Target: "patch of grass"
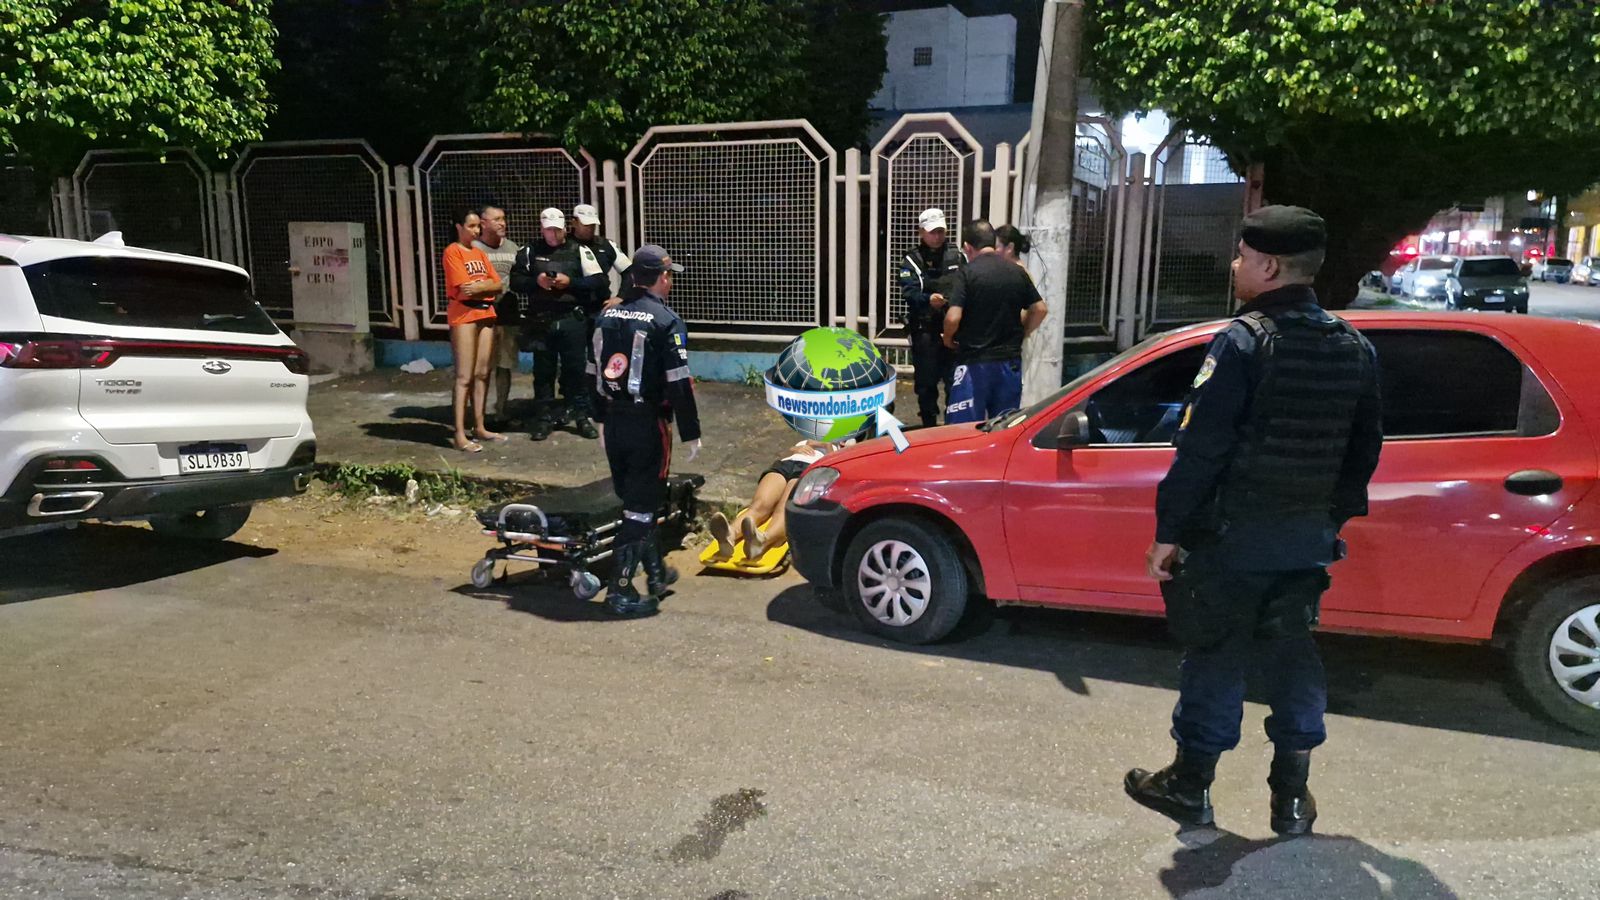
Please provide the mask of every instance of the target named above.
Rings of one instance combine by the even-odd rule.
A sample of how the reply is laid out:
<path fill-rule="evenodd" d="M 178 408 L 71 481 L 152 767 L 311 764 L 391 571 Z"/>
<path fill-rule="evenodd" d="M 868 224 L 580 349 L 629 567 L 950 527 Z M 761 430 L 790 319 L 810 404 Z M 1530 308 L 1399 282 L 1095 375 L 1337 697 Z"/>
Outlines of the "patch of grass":
<path fill-rule="evenodd" d="M 764 383 L 764 374 L 762 369 L 758 367 L 740 363 L 741 379 L 743 384 L 754 387 L 762 386 Z"/>
<path fill-rule="evenodd" d="M 339 495 L 351 499 L 363 499 L 375 496 L 405 496 L 408 482 L 417 482 L 417 503 L 431 505 L 437 504 L 474 508 L 522 496 L 531 490 L 531 486 L 508 482 L 474 478 L 457 469 L 426 471 L 406 463 L 362 464 L 341 462 L 318 465 L 317 476 Z"/>

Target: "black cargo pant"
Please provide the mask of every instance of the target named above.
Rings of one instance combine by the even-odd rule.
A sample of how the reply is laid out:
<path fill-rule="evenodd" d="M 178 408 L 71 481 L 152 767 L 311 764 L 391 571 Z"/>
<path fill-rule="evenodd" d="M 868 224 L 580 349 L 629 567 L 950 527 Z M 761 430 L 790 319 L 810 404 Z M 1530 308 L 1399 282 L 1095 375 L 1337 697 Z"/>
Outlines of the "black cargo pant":
<path fill-rule="evenodd" d="M 950 351 L 943 345 L 942 334 L 925 327 L 910 331 L 909 336 L 911 361 L 914 369 L 914 391 L 917 398 L 920 424 L 926 427 L 937 425 L 944 405 L 940 400 L 940 385 L 945 385 L 945 394 L 948 399 L 948 382 L 951 359 Z"/>
<path fill-rule="evenodd" d="M 1192 553 L 1162 587 L 1171 634 L 1184 648 L 1179 684 L 1179 698 L 1172 716 L 1172 736 L 1182 749 L 1196 754 L 1219 755 L 1239 744 L 1247 670 L 1260 668 L 1271 713 L 1264 725 L 1268 737 L 1280 751 L 1310 750 L 1325 742 L 1326 676 L 1312 633 L 1319 614 L 1321 596 L 1331 581 L 1323 567 L 1284 571 L 1242 571 L 1221 566 L 1201 553 Z"/>
<path fill-rule="evenodd" d="M 589 391 L 585 372 L 589 350 L 589 334 L 588 319 L 580 308 L 529 318 L 523 322 L 523 338 L 525 345 L 533 354 L 534 399 L 537 419 L 554 420 L 574 416 L 588 416 L 590 408 Z M 558 377 L 561 395 L 567 409 L 558 411 L 555 400 Z"/>
<path fill-rule="evenodd" d="M 605 419 L 605 450 L 615 493 L 623 503 L 624 517 L 617 537 L 621 544 L 647 539 L 653 531 L 656 515 L 666 499 L 666 483 L 671 461 L 671 426 L 669 420 L 652 414 L 611 413 Z"/>

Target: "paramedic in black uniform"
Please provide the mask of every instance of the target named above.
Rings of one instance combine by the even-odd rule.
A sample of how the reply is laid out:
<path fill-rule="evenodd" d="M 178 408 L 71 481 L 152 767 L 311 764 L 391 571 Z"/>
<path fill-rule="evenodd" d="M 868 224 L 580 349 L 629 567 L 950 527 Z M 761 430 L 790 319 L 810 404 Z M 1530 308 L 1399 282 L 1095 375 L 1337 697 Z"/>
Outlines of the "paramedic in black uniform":
<path fill-rule="evenodd" d="M 1209 793 L 1218 757 L 1239 743 L 1247 667 L 1260 666 L 1270 713 L 1264 728 L 1276 751 L 1270 768 L 1270 827 L 1279 834 L 1307 834 L 1318 813 L 1308 783 L 1311 750 L 1325 741 L 1326 682 L 1312 632 L 1329 579 L 1326 569 L 1344 554 L 1338 533 L 1347 520 L 1367 513 L 1367 487 L 1382 448 L 1381 408 L 1376 354 L 1370 343 L 1351 326 L 1321 309 L 1311 285 L 1323 261 L 1327 230 L 1321 217 L 1300 207 L 1267 206 L 1245 218 L 1233 270 L 1235 296 L 1244 304 L 1233 322 L 1213 339 L 1193 385 L 1177 436 L 1175 458 L 1156 495 L 1156 538 L 1147 555 L 1148 570 L 1161 584 L 1170 631 L 1184 649 L 1171 733 L 1177 744 L 1176 760 L 1161 771 L 1131 770 L 1124 787 L 1132 798 L 1185 824 L 1209 825 L 1213 817 Z"/>
<path fill-rule="evenodd" d="M 671 459 L 671 422 L 676 417 L 680 438 L 689 446 L 688 460 L 693 460 L 701 449 L 700 426 L 689 368 L 686 327 L 666 305 L 675 273 L 683 271 L 659 245 L 645 245 L 634 255 L 622 301 L 599 312 L 588 369 L 594 389 L 594 411 L 601 426 L 600 439 L 607 456 L 616 493 L 624 505 L 623 519 L 614 544 L 614 571 L 604 605 L 614 615 L 629 617 L 652 615 L 678 574 L 665 565 L 655 532 L 657 514 L 664 502 Z M 632 583 L 641 562 L 647 574 L 647 594 L 642 598 Z"/>

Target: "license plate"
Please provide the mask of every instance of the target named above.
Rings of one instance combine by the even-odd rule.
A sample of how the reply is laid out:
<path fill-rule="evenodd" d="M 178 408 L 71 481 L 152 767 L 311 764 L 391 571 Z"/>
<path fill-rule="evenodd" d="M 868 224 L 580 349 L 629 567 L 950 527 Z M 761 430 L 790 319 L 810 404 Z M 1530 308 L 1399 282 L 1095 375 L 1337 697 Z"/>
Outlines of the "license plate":
<path fill-rule="evenodd" d="M 192 445 L 179 448 L 178 462 L 180 474 L 185 474 L 245 470 L 249 468 L 250 459 L 243 444 L 208 444 L 206 445 Z"/>
<path fill-rule="evenodd" d="M 1495 295 L 1491 295 L 1485 298 L 1486 302 L 1491 303 L 1500 303 L 1504 302 L 1505 298 L 1504 296 L 1497 294 Z"/>

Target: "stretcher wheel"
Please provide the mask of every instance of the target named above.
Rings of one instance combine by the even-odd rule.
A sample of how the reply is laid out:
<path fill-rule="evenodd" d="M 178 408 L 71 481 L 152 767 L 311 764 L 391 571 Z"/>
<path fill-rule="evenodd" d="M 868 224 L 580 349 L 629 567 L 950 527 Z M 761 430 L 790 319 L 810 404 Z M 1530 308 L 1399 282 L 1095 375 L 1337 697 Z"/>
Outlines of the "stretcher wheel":
<path fill-rule="evenodd" d="M 484 558 L 475 563 L 471 571 L 471 584 L 478 589 L 486 589 L 492 586 L 494 579 L 495 560 L 488 558 Z"/>
<path fill-rule="evenodd" d="M 586 571 L 574 571 L 570 577 L 570 584 L 574 594 L 579 600 L 585 601 L 592 600 L 601 591 L 602 583 L 596 575 Z"/>

